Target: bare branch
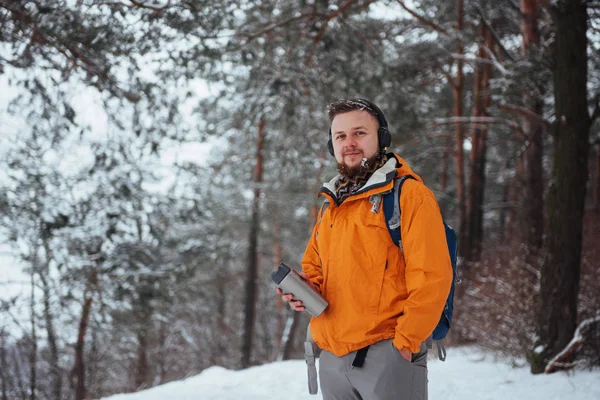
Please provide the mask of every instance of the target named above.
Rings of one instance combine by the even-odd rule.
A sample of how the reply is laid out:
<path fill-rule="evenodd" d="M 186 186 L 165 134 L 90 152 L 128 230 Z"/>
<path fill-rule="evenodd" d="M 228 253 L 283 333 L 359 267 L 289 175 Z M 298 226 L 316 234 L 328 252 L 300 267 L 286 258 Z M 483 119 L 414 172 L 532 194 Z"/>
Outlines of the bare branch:
<path fill-rule="evenodd" d="M 171 4 L 171 0 L 168 0 L 164 6 L 159 6 L 147 5 L 144 1 L 134 0 L 129 0 L 131 4 L 127 4 L 119 1 L 107 1 L 98 3 L 95 5 L 101 6 L 105 5 L 112 6 L 131 7 L 135 8 L 152 10 L 158 12 L 164 11 L 169 8 L 174 7 Z"/>
<path fill-rule="evenodd" d="M 349 23 L 344 19 L 342 18 L 340 22 L 354 31 L 356 35 L 360 37 L 374 56 L 378 56 L 380 52 L 373 45 L 369 40 L 361 31 L 357 29 Z"/>
<path fill-rule="evenodd" d="M 305 62 L 304 69 L 308 68 L 308 67 L 311 63 L 317 48 L 318 44 L 319 43 L 327 28 L 331 19 L 327 19 L 323 24 L 323 25 L 316 36 L 310 53 Z M 344 6 L 342 6 L 342 8 L 350 4 L 355 0 L 348 0 Z"/>
<path fill-rule="evenodd" d="M 151 6 L 147 5 L 143 2 L 134 0 L 129 0 L 132 4 L 140 8 L 144 8 L 151 9 L 157 11 L 163 11 L 168 8 L 171 7 L 171 0 L 168 0 L 166 5 L 162 7 Z"/>
<path fill-rule="evenodd" d="M 431 28 L 436 31 L 445 35 L 449 35 L 447 31 L 438 25 L 424 17 L 418 14 L 416 11 L 412 10 L 405 5 L 403 0 L 397 0 L 401 7 L 419 21 L 425 25 Z"/>
<path fill-rule="evenodd" d="M 478 63 L 489 64 L 493 66 L 499 70 L 503 74 L 507 74 L 508 72 L 503 66 L 493 59 L 489 59 L 477 57 L 468 57 L 460 54 L 454 53 L 450 53 L 451 57 L 458 60 L 462 60 L 467 62 Z"/>
<path fill-rule="evenodd" d="M 505 0 L 505 3 L 507 3 L 509 7 L 518 12 L 521 13 L 520 6 L 513 0 Z"/>
<path fill-rule="evenodd" d="M 437 146 L 439 147 L 434 147 L 428 148 L 422 152 L 419 153 L 410 157 L 416 160 L 414 161 L 427 159 L 429 158 L 433 155 L 443 154 L 448 152 L 448 148 L 445 146 Z M 454 155 L 450 151 L 449 154 Z"/>
<path fill-rule="evenodd" d="M 496 43 L 500 48 L 509 60 L 514 61 L 514 58 L 508 51 L 504 46 L 498 34 L 493 28 L 491 24 L 484 15 L 483 11 L 479 5 L 476 5 L 476 8 L 483 24 L 484 24 L 491 33 Z"/>
<path fill-rule="evenodd" d="M 38 28 L 37 23 L 25 12 L 20 9 L 10 9 L 8 10 L 19 18 L 31 31 L 26 45 L 19 58 L 22 58 L 28 55 L 34 45 L 42 45 L 42 55 L 45 47 L 53 49 L 62 55 L 71 66 L 68 72 L 76 69 L 80 69 L 91 75 L 100 78 L 94 85 L 100 92 L 104 89 L 100 86 L 104 82 L 113 86 L 116 94 L 124 97 L 133 102 L 137 101 L 136 97 L 121 88 L 113 77 L 108 73 L 106 68 L 100 67 L 95 59 L 87 54 L 85 50 L 78 47 L 79 43 L 69 43 L 57 36 L 44 32 Z M 47 61 L 53 64 L 58 70 L 62 68 L 47 55 L 44 55 Z M 12 65 L 17 65 L 18 59 L 6 61 Z M 170 1 L 166 4 L 170 6 Z"/>
<path fill-rule="evenodd" d="M 243 37 L 247 39 L 247 43 L 258 37 L 270 32 L 276 29 L 287 25 L 293 22 L 306 18 L 312 18 L 317 17 L 324 18 L 328 18 L 327 14 L 318 13 L 312 12 L 307 13 L 303 13 L 283 20 L 276 23 L 271 24 L 258 31 L 250 33 L 245 32 L 238 33 L 234 36 Z"/>
<path fill-rule="evenodd" d="M 543 116 L 536 113 L 524 107 L 516 105 L 504 104 L 498 104 L 497 108 L 525 118 L 532 122 L 543 125 L 546 128 L 550 128 L 551 124 L 550 122 L 546 120 Z"/>
<path fill-rule="evenodd" d="M 11 318 L 13 322 L 23 333 L 23 334 L 27 334 L 27 330 L 21 325 L 18 318 L 14 315 L 10 309 L 11 308 L 7 308 L 3 309 L 3 311 L 4 313 L 9 315 Z"/>
<path fill-rule="evenodd" d="M 520 133 L 525 139 L 522 146 L 517 150 L 516 154 L 516 158 L 518 159 L 522 157 L 530 146 L 531 145 L 531 141 L 527 135 L 521 129 Z"/>
<path fill-rule="evenodd" d="M 446 78 L 448 82 L 451 86 L 455 88 L 456 87 L 456 83 L 454 79 L 451 75 L 450 72 L 446 71 L 442 66 L 440 69 L 440 71 Z"/>
<path fill-rule="evenodd" d="M 492 65 L 504 75 L 508 74 L 508 71 L 504 67 L 497 59 L 493 51 L 483 44 L 481 44 L 481 48 L 485 51 L 489 58 L 492 62 Z"/>
<path fill-rule="evenodd" d="M 511 120 L 491 117 L 451 117 L 449 118 L 442 118 L 434 119 L 435 125 L 469 124 L 474 125 L 481 125 L 486 126 L 492 124 L 496 124 L 505 125 L 514 128 L 520 129 L 520 126 L 516 122 Z"/>
<path fill-rule="evenodd" d="M 12 280 L 7 280 L 9 281 L 4 281 L 0 282 L 0 285 L 28 285 L 29 283 L 28 281 Z"/>
<path fill-rule="evenodd" d="M 312 62 L 313 57 L 316 52 L 317 46 L 325 32 L 330 22 L 336 18 L 344 13 L 352 4 L 356 0 L 348 0 L 335 11 L 327 15 L 326 21 L 324 23 L 314 40 L 314 43 L 311 51 L 305 62 L 304 69 L 308 68 Z M 370 4 L 375 2 L 377 0 L 368 1 L 357 9 L 367 8 Z"/>

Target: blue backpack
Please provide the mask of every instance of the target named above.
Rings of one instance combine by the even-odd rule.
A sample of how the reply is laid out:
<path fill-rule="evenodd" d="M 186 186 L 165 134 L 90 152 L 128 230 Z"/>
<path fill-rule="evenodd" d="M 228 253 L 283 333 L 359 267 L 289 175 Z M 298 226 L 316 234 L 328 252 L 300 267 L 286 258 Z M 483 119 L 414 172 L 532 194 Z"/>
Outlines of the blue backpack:
<path fill-rule="evenodd" d="M 447 244 L 453 271 L 453 278 L 449 295 L 439 321 L 433 332 L 432 336 L 433 340 L 438 342 L 438 347 L 440 347 L 439 341 L 445 338 L 451 326 L 453 310 L 453 300 L 455 289 L 455 285 L 460 282 L 457 278 L 457 239 L 454 230 L 444 222 Z M 401 212 L 399 203 L 402 186 L 407 179 L 415 179 L 411 176 L 407 175 L 394 179 L 394 189 L 383 195 L 383 209 L 389 233 L 394 243 L 403 251 L 402 246 L 400 223 L 400 216 Z M 440 352 L 440 359 L 445 359 L 445 354 L 442 356 Z"/>

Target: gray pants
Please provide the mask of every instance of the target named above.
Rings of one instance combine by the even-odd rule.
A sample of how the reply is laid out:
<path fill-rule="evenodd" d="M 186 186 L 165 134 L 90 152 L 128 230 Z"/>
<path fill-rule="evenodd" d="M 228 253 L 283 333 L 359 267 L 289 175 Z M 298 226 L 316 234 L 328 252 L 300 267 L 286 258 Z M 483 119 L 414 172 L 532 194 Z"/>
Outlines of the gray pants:
<path fill-rule="evenodd" d="M 351 366 L 357 353 L 353 352 L 339 358 L 324 350 L 320 353 L 319 372 L 320 385 L 324 400 L 427 400 L 427 350 L 425 342 L 422 344 L 420 352 L 413 356 L 413 363 L 405 360 L 389 339 L 378 342 L 369 347 L 363 366 L 359 368 Z"/>

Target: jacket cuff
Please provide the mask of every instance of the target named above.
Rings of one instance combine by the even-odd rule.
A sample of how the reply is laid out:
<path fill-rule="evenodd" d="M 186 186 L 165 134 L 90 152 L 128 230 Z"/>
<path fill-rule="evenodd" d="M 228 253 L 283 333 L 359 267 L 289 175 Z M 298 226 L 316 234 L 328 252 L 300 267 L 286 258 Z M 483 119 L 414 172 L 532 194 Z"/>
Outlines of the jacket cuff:
<path fill-rule="evenodd" d="M 393 341 L 394 346 L 399 350 L 406 349 L 410 350 L 411 352 L 417 354 L 420 350 L 421 344 L 419 343 L 414 343 L 410 341 L 405 337 L 404 336 L 397 333 Z"/>

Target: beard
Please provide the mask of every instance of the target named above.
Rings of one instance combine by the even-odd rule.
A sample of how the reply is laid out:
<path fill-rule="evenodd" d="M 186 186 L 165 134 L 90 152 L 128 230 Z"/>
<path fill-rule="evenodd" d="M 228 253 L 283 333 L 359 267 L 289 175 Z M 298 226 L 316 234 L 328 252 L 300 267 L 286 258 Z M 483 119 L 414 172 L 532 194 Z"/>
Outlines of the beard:
<path fill-rule="evenodd" d="M 354 166 L 349 166 L 345 163 L 337 163 L 337 169 L 339 174 L 343 176 L 349 180 L 353 180 L 356 176 L 365 176 L 366 173 L 370 172 L 374 172 L 373 167 L 378 164 L 379 164 L 382 158 L 382 154 L 379 152 L 365 160 L 364 156 L 360 163 Z"/>

